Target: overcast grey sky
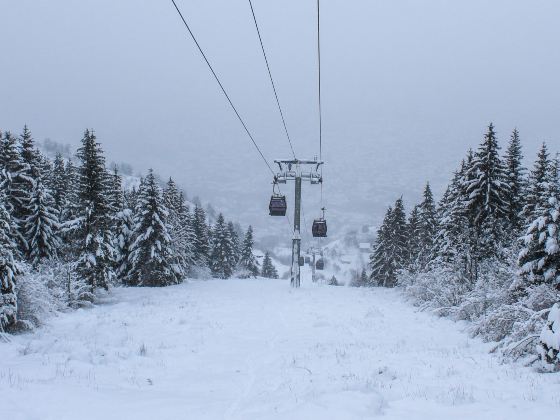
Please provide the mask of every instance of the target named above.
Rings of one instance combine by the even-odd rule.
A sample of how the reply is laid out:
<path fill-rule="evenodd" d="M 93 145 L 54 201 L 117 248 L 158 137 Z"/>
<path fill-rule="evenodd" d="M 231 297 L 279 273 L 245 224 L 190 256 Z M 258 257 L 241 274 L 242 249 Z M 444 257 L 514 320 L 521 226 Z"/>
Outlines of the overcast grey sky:
<path fill-rule="evenodd" d="M 547 140 L 553 150 L 559 150 L 560 1 L 480 0 L 459 1 L 429 0 L 322 0 L 325 197 L 331 214 L 340 225 L 369 223 L 384 213 L 384 206 L 404 192 L 407 204 L 416 199 L 426 180 L 432 180 L 437 196 L 467 148 L 477 146 L 489 121 L 494 122 L 503 145 L 514 127 L 519 127 L 527 156 L 532 159 L 540 142 Z M 269 221 L 266 210 L 271 177 L 226 102 L 168 0 L 0 0 L 0 52 L 0 128 L 18 131 L 27 122 L 37 139 L 48 137 L 61 142 L 77 143 L 85 127 L 94 127 L 111 160 L 128 161 L 140 170 L 151 166 L 164 176 L 173 175 L 190 191 L 229 210 L 230 216 L 262 226 Z M 177 0 L 180 7 L 266 156 L 270 159 L 290 156 L 261 54 L 247 0 Z M 297 154 L 303 158 L 312 157 L 318 150 L 317 87 L 315 31 L 315 0 L 253 1 L 273 73 Z M 319 212 L 316 191 L 306 201 L 307 220 Z M 286 224 L 275 220 L 273 227 Z"/>

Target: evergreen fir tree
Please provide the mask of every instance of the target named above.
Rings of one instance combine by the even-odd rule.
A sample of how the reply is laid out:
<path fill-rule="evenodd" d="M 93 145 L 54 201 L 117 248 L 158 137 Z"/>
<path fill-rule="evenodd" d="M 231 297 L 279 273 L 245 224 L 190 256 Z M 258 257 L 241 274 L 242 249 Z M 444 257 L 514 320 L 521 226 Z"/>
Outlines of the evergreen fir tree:
<path fill-rule="evenodd" d="M 5 189 L 8 181 L 0 175 L 0 274 L 0 332 L 3 332 L 8 327 L 15 323 L 17 312 L 16 285 L 16 278 L 20 271 L 14 257 L 16 252 L 16 244 L 13 239 L 13 233 L 14 227 L 10 215 L 5 206 L 6 198 Z"/>
<path fill-rule="evenodd" d="M 107 175 L 109 178 L 107 182 L 109 187 L 109 202 L 112 212 L 116 214 L 117 213 L 124 209 L 124 193 L 122 183 L 122 179 L 120 175 L 116 166 L 115 166 L 111 175 Z"/>
<path fill-rule="evenodd" d="M 206 214 L 203 208 L 197 205 L 194 210 L 193 227 L 195 238 L 194 256 L 195 264 L 200 267 L 208 267 L 210 263 L 210 246 L 209 229 L 206 220 Z"/>
<path fill-rule="evenodd" d="M 360 286 L 366 286 L 368 282 L 368 278 L 367 273 L 365 268 L 363 268 L 361 272 L 360 279 Z"/>
<path fill-rule="evenodd" d="M 560 204 L 553 189 L 549 187 L 547 208 L 543 208 L 539 204 L 536 209 L 540 212 L 529 226 L 526 234 L 523 238 L 523 244 L 524 246 L 520 252 L 518 261 L 520 268 L 520 272 L 530 284 L 548 284 L 557 286 L 560 282 Z"/>
<path fill-rule="evenodd" d="M 424 191 L 422 203 L 419 206 L 418 212 L 419 226 L 417 237 L 419 244 L 418 254 L 416 262 L 421 269 L 425 269 L 433 257 L 433 249 L 434 241 L 437 231 L 437 222 L 435 205 L 432 192 L 429 183 L 427 183 Z"/>
<path fill-rule="evenodd" d="M 192 227 L 192 222 L 189 210 L 185 203 L 183 193 L 179 191 L 174 181 L 170 178 L 163 193 L 164 203 L 169 212 L 169 231 L 172 241 L 177 266 L 181 268 L 182 272 L 186 273 L 194 263 L 194 252 L 195 236 Z"/>
<path fill-rule="evenodd" d="M 1 167 L 4 172 L 5 180 L 6 208 L 9 213 L 15 228 L 14 234 L 18 245 L 18 253 L 26 254 L 28 247 L 25 239 L 24 230 L 24 220 L 27 215 L 27 209 L 29 204 L 30 192 L 34 182 L 25 173 L 25 166 L 22 160 L 18 143 L 16 138 L 9 132 L 5 132 L 1 147 Z"/>
<path fill-rule="evenodd" d="M 421 251 L 421 229 L 420 210 L 420 206 L 416 205 L 411 212 L 408 220 L 407 231 L 407 243 L 408 255 L 407 259 L 408 261 L 407 268 L 412 271 L 416 271 Z"/>
<path fill-rule="evenodd" d="M 78 272 L 92 289 L 99 287 L 108 288 L 114 276 L 114 250 L 111 231 L 112 226 L 108 179 L 105 167 L 105 162 L 100 145 L 96 141 L 94 133 L 86 130 L 78 154 L 81 164 L 79 171 L 79 180 L 78 184 L 80 212 L 78 221 L 79 225 L 78 237 L 80 249 L 80 255 L 77 268 Z"/>
<path fill-rule="evenodd" d="M 494 255 L 498 252 L 500 239 L 506 227 L 509 214 L 507 199 L 509 192 L 505 168 L 499 156 L 499 148 L 493 126 L 491 123 L 483 141 L 475 155 L 472 165 L 469 169 L 470 178 L 466 187 L 466 191 L 468 195 L 468 208 L 476 237 L 477 258 L 482 258 Z"/>
<path fill-rule="evenodd" d="M 264 256 L 261 274 L 262 277 L 272 279 L 276 279 L 279 277 L 276 269 L 272 262 L 270 255 L 271 254 L 267 251 Z"/>
<path fill-rule="evenodd" d="M 126 282 L 131 270 L 131 247 L 133 239 L 134 224 L 133 213 L 131 209 L 126 208 L 116 214 L 115 250 L 115 272 L 119 282 Z"/>
<path fill-rule="evenodd" d="M 389 207 L 386 213 L 383 221 L 377 232 L 377 236 L 373 247 L 373 251 L 370 257 L 370 263 L 369 263 L 371 271 L 369 284 L 373 285 L 384 285 L 394 279 L 396 274 L 391 263 L 391 257 L 389 251 L 389 247 L 388 243 L 390 239 L 390 221 L 391 223 L 393 208 Z"/>
<path fill-rule="evenodd" d="M 228 223 L 228 229 L 229 233 L 232 243 L 232 250 L 234 261 L 234 266 L 235 264 L 236 266 L 239 261 L 240 257 L 240 241 L 238 232 L 233 222 L 231 221 L 229 222 Z"/>
<path fill-rule="evenodd" d="M 232 276 L 235 265 L 235 259 L 232 242 L 228 228 L 223 215 L 220 213 L 213 228 L 212 235 L 212 249 L 210 261 L 210 267 L 214 276 L 218 278 L 226 279 Z"/>
<path fill-rule="evenodd" d="M 44 259 L 50 259 L 57 255 L 58 250 L 61 245 L 60 239 L 58 235 L 59 224 L 56 210 L 54 206 L 54 201 L 40 178 L 37 178 L 31 199 L 29 210 L 29 215 L 25 221 L 25 231 L 27 242 L 29 245 L 29 257 L 33 265 L 36 265 Z"/>
<path fill-rule="evenodd" d="M 397 272 L 406 267 L 408 254 L 407 245 L 407 233 L 406 216 L 402 199 L 400 197 L 395 203 L 394 208 L 389 208 L 382 225 L 379 231 L 374 250 L 370 258 L 370 265 L 372 272 L 370 279 L 378 285 L 388 287 L 394 287 L 397 282 Z"/>
<path fill-rule="evenodd" d="M 125 191 L 124 190 L 123 197 L 124 195 L 125 208 L 133 209 L 136 207 L 138 192 L 137 188 L 134 185 L 131 190 Z"/>
<path fill-rule="evenodd" d="M 52 194 L 54 201 L 54 205 L 57 210 L 58 217 L 61 217 L 64 209 L 66 208 L 66 202 L 67 192 L 69 188 L 69 181 L 67 176 L 63 158 L 60 153 L 55 156 L 52 178 Z"/>
<path fill-rule="evenodd" d="M 510 225 L 509 228 L 513 236 L 518 236 L 523 228 L 522 210 L 524 205 L 526 184 L 525 177 L 526 169 L 522 165 L 523 155 L 518 131 L 516 128 L 512 134 L 510 140 L 505 156 L 506 176 L 506 181 L 508 185 L 508 189 L 506 199 L 508 211 L 508 217 Z"/>
<path fill-rule="evenodd" d="M 180 268 L 175 265 L 171 237 L 169 233 L 168 217 L 169 213 L 163 202 L 162 192 L 156 181 L 151 169 L 140 188 L 134 219 L 135 225 L 133 234 L 134 240 L 130 248 L 130 269 L 127 281 L 128 285 L 145 286 L 165 286 L 181 282 Z"/>
<path fill-rule="evenodd" d="M 533 222 L 548 206 L 548 199 L 550 170 L 551 164 L 546 143 L 543 143 L 532 171 L 530 172 L 526 198 L 524 207 L 522 212 L 527 225 Z"/>
<path fill-rule="evenodd" d="M 253 249 L 254 243 L 252 226 L 249 226 L 245 235 L 242 245 L 238 263 L 238 268 L 241 273 L 239 277 L 248 277 L 250 276 L 255 277 L 259 274 L 258 263 L 253 253 Z"/>
<path fill-rule="evenodd" d="M 68 160 L 65 167 L 65 175 L 64 179 L 66 183 L 65 201 L 66 205 L 62 207 L 62 214 L 61 221 L 66 222 L 75 220 L 80 215 L 80 174 L 78 168 L 73 164 L 72 160 Z"/>
<path fill-rule="evenodd" d="M 41 160 L 40 155 L 35 146 L 34 140 L 26 124 L 20 137 L 21 145 L 21 153 L 22 163 L 24 167 L 23 171 L 26 178 L 30 180 L 35 179 L 39 176 L 39 174 L 41 167 Z"/>
<path fill-rule="evenodd" d="M 179 225 L 181 226 L 180 245 L 183 260 L 185 264 L 185 270 L 191 269 L 195 264 L 195 252 L 196 236 L 193 227 L 194 216 L 192 215 L 184 197 L 183 191 L 179 193 L 179 204 L 178 215 Z"/>

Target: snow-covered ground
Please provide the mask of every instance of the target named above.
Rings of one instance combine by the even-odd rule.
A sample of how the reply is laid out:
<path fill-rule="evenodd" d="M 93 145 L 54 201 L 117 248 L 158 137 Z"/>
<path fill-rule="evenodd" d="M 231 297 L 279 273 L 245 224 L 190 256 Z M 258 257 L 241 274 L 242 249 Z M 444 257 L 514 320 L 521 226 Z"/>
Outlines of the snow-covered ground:
<path fill-rule="evenodd" d="M 94 308 L 60 315 L 33 334 L 15 336 L 10 343 L 0 344 L 0 419 L 161 419 L 233 419 L 346 420 L 382 417 L 389 419 L 556 419 L 560 410 L 560 374 L 541 374 L 517 365 L 503 365 L 487 351 L 491 347 L 460 332 L 460 324 L 415 311 L 395 290 L 346 288 L 304 283 L 300 290 L 291 290 L 286 280 L 257 280 L 197 281 L 161 289 L 136 288 L 114 289 L 111 301 Z"/>

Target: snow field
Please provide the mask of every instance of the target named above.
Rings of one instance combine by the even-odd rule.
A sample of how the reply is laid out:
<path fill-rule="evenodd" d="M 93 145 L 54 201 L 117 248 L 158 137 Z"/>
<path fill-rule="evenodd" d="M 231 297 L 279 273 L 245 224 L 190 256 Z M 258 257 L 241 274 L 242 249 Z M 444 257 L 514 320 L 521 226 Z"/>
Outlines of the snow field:
<path fill-rule="evenodd" d="M 0 345 L 0 396 L 0 418 L 19 419 L 219 419 L 253 420 L 284 419 L 354 420 L 375 418 L 400 419 L 514 419 L 555 418 L 560 408 L 560 374 L 542 374 L 518 365 L 504 365 L 487 352 L 492 346 L 470 338 L 459 330 L 462 325 L 414 311 L 396 290 L 334 287 L 304 283 L 301 289 L 292 291 L 287 280 L 255 280 L 197 281 L 165 288 L 115 288 L 110 300 L 94 308 L 59 315 L 35 333 L 12 337 L 11 343 Z"/>

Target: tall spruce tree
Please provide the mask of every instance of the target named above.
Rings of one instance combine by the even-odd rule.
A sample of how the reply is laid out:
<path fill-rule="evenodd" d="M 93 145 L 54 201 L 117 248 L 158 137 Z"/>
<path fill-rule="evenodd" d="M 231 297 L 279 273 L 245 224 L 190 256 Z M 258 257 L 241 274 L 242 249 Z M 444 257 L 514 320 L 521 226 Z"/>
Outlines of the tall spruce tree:
<path fill-rule="evenodd" d="M 427 183 L 424 190 L 423 199 L 419 206 L 418 213 L 419 224 L 418 235 L 419 246 L 418 255 L 416 260 L 419 268 L 423 269 L 427 267 L 429 263 L 432 259 L 434 254 L 433 250 L 434 240 L 437 230 L 437 225 L 436 210 L 432 192 L 429 183 Z"/>
<path fill-rule="evenodd" d="M 474 229 L 477 253 L 477 258 L 483 258 L 496 255 L 499 249 L 500 241 L 507 226 L 509 211 L 507 200 L 509 193 L 509 187 L 507 183 L 506 169 L 499 155 L 499 147 L 493 125 L 491 122 L 484 139 L 476 153 L 469 171 L 470 178 L 465 188 L 468 195 L 468 209 Z"/>
<path fill-rule="evenodd" d="M 165 286 L 179 283 L 181 279 L 180 269 L 176 264 L 172 241 L 169 231 L 168 219 L 169 213 L 163 202 L 162 192 L 151 169 L 140 187 L 134 219 L 135 225 L 133 235 L 134 239 L 130 251 L 130 269 L 127 281 L 128 285 L 143 286 Z"/>
<path fill-rule="evenodd" d="M 78 185 L 79 211 L 79 219 L 76 224 L 79 228 L 78 237 L 80 252 L 77 268 L 78 272 L 86 282 L 92 290 L 99 287 L 107 289 L 114 278 L 114 249 L 112 241 L 112 211 L 109 198 L 109 190 L 108 179 L 102 150 L 93 132 L 86 130 L 77 154 L 80 162 Z"/>
<path fill-rule="evenodd" d="M 174 181 L 170 178 L 166 185 L 163 195 L 164 199 L 164 203 L 169 212 L 169 232 L 172 239 L 176 263 L 185 274 L 191 268 L 194 263 L 194 253 L 195 237 L 192 225 L 192 219 L 187 205 L 186 205 L 183 193 L 179 191 Z"/>
<path fill-rule="evenodd" d="M 25 229 L 26 239 L 29 246 L 28 255 L 32 265 L 37 266 L 43 259 L 50 259 L 56 256 L 61 245 L 58 229 L 59 229 L 59 222 L 53 198 L 42 182 L 41 178 L 37 178 L 31 198 L 29 209 L 29 214 L 25 221 Z"/>
<path fill-rule="evenodd" d="M 266 251 L 265 255 L 264 256 L 261 274 L 262 277 L 272 279 L 276 279 L 279 277 L 276 269 L 272 262 L 269 251 Z"/>
<path fill-rule="evenodd" d="M 15 228 L 14 233 L 18 247 L 18 253 L 26 254 L 28 248 L 24 233 L 24 221 L 27 214 L 27 210 L 33 181 L 25 173 L 25 166 L 22 160 L 19 146 L 16 136 L 15 138 L 8 130 L 4 135 L 1 146 L 1 160 L 0 165 L 4 172 L 5 179 L 6 208 L 9 213 Z"/>
<path fill-rule="evenodd" d="M 240 277 L 250 277 L 248 276 L 256 277 L 259 273 L 258 262 L 253 252 L 254 243 L 252 226 L 249 226 L 246 233 L 242 244 L 241 249 L 240 255 L 238 263 L 238 268 L 240 272 Z"/>
<path fill-rule="evenodd" d="M 17 275 L 21 272 L 15 259 L 16 249 L 17 246 L 14 240 L 14 226 L 9 213 L 5 206 L 7 181 L 0 172 L 0 332 L 6 331 L 5 329 L 15 323 L 17 314 L 16 283 Z"/>
<path fill-rule="evenodd" d="M 407 231 L 406 216 L 403 202 L 401 197 L 395 203 L 394 208 L 389 208 L 382 225 L 378 232 L 378 236 L 370 260 L 370 265 L 372 272 L 370 279 L 378 285 L 388 287 L 394 287 L 397 283 L 397 275 L 398 271 L 406 267 L 408 254 L 407 245 Z"/>
<path fill-rule="evenodd" d="M 125 208 L 116 214 L 115 249 L 115 271 L 117 279 L 120 283 L 126 283 L 131 269 L 131 248 L 133 239 L 134 225 L 133 211 L 129 208 Z"/>
<path fill-rule="evenodd" d="M 66 201 L 67 193 L 69 186 L 69 182 L 67 176 L 63 157 L 59 152 L 55 158 L 54 162 L 52 178 L 52 195 L 54 200 L 54 204 L 57 211 L 58 216 L 61 217 L 64 210 L 66 206 Z"/>
<path fill-rule="evenodd" d="M 35 146 L 34 140 L 30 131 L 26 124 L 20 137 L 22 165 L 24 166 L 23 171 L 24 175 L 29 181 L 37 178 L 42 168 L 41 167 L 43 163 L 40 155 Z"/>
<path fill-rule="evenodd" d="M 229 233 L 232 243 L 232 249 L 234 261 L 234 265 L 238 265 L 237 264 L 240 258 L 240 241 L 239 237 L 238 230 L 235 226 L 235 225 L 232 221 L 228 221 L 228 229 Z"/>
<path fill-rule="evenodd" d="M 396 275 L 394 271 L 389 251 L 389 247 L 388 243 L 390 239 L 390 221 L 391 223 L 393 208 L 389 207 L 385 215 L 383 222 L 377 231 L 377 235 L 370 258 L 369 264 L 371 271 L 369 284 L 374 285 L 384 285 L 393 281 Z"/>
<path fill-rule="evenodd" d="M 546 143 L 543 143 L 538 153 L 537 159 L 530 173 L 529 178 L 526 198 L 522 213 L 526 225 L 532 223 L 548 206 L 550 170 L 551 164 Z"/>
<path fill-rule="evenodd" d="M 195 236 L 194 258 L 196 266 L 203 267 L 209 267 L 210 263 L 210 247 L 209 228 L 206 219 L 206 214 L 203 208 L 197 205 L 194 210 L 193 223 L 193 228 Z"/>
<path fill-rule="evenodd" d="M 228 227 L 225 221 L 224 216 L 220 213 L 213 228 L 212 235 L 212 248 L 210 262 L 210 267 L 214 276 L 218 278 L 226 279 L 232 276 L 235 266 L 235 258 L 232 241 Z"/>
<path fill-rule="evenodd" d="M 194 217 L 191 213 L 189 207 L 186 202 L 183 192 L 179 192 L 179 199 L 178 220 L 181 227 L 180 238 L 180 250 L 185 267 L 185 270 L 190 270 L 195 264 L 195 251 L 196 237 L 193 226 Z"/>
<path fill-rule="evenodd" d="M 80 176 L 79 169 L 73 164 L 72 160 L 68 160 L 65 167 L 66 196 L 65 205 L 62 209 L 62 213 L 61 222 L 68 222 L 77 219 L 80 213 Z"/>
<path fill-rule="evenodd" d="M 111 210 L 111 212 L 115 214 L 119 212 L 124 209 L 124 192 L 122 184 L 122 178 L 119 173 L 117 167 L 115 166 L 111 175 L 107 174 L 108 178 L 107 183 L 109 191 L 109 203 Z"/>
<path fill-rule="evenodd" d="M 420 206 L 416 205 L 411 212 L 408 220 L 407 231 L 407 237 L 408 261 L 407 268 L 414 272 L 419 268 L 417 266 L 421 250 L 421 229 L 420 210 Z"/>
<path fill-rule="evenodd" d="M 548 284 L 556 286 L 560 283 L 560 249 L 559 245 L 560 241 L 560 221 L 559 217 L 560 213 L 560 205 L 558 199 L 549 191 L 548 205 L 545 209 L 540 206 L 536 208 L 538 212 L 535 219 L 529 226 L 526 234 L 523 238 L 523 247 L 520 252 L 518 261 L 520 268 L 520 272 L 525 279 L 530 284 Z"/>
<path fill-rule="evenodd" d="M 522 149 L 518 130 L 515 128 L 512 134 L 505 154 L 506 180 L 508 187 L 506 198 L 508 211 L 509 229 L 513 236 L 519 236 L 524 225 L 522 215 L 525 197 L 526 182 L 525 177 L 526 170 L 523 166 L 522 162 L 523 158 Z"/>

